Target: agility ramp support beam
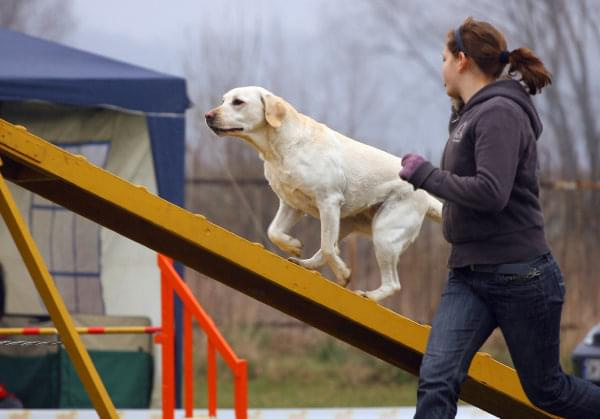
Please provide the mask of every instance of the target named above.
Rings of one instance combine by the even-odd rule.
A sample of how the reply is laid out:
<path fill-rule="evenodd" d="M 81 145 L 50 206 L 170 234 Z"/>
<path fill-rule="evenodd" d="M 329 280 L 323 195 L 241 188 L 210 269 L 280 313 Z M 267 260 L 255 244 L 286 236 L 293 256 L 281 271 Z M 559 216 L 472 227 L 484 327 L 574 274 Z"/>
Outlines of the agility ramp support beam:
<path fill-rule="evenodd" d="M 118 418 L 115 408 L 83 344 L 58 290 L 45 265 L 42 257 L 17 207 L 4 178 L 0 174 L 0 211 L 38 291 L 60 335 L 68 354 L 89 397 L 94 407 L 101 418 Z M 3 162 L 0 158 L 0 167 Z"/>
<path fill-rule="evenodd" d="M 428 328 L 339 286 L 323 277 L 317 272 L 307 270 L 206 220 L 147 192 L 145 188 L 131 184 L 90 163 L 83 157 L 73 155 L 11 124 L 0 120 L 0 156 L 6 161 L 2 171 L 5 177 L 25 188 L 173 259 L 208 276 L 413 374 L 417 375 L 429 332 Z M 534 407 L 526 397 L 514 370 L 483 354 L 477 354 L 472 362 L 467 379 L 461 389 L 461 399 L 497 416 L 515 418 L 548 418 L 552 416 Z"/>

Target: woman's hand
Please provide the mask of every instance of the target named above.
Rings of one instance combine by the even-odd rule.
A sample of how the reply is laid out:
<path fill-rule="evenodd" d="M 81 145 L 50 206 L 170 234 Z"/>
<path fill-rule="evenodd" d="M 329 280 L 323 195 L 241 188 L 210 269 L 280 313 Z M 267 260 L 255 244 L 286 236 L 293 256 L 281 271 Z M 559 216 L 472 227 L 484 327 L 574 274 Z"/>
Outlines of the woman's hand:
<path fill-rule="evenodd" d="M 402 167 L 399 173 L 399 175 L 402 179 L 406 180 L 410 179 L 415 172 L 422 164 L 426 162 L 425 158 L 419 155 L 415 154 L 407 154 L 402 157 L 401 162 Z"/>

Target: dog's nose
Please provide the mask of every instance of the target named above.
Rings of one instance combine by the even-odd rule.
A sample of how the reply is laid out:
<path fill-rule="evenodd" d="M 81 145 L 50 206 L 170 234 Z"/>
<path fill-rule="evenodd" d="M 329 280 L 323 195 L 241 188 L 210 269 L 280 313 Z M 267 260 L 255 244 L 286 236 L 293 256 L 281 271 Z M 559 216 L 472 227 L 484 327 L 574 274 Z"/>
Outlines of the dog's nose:
<path fill-rule="evenodd" d="M 216 115 L 214 111 L 210 111 L 205 113 L 205 118 L 208 123 L 212 122 L 215 118 Z"/>

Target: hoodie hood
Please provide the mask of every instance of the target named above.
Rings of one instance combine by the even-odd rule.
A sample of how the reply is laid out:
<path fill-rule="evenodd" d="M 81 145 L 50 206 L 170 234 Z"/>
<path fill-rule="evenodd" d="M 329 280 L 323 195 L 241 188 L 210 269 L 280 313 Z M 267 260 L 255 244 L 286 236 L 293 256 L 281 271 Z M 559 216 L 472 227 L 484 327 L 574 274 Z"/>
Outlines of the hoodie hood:
<path fill-rule="evenodd" d="M 517 80 L 499 80 L 486 86 L 481 89 L 474 95 L 470 99 L 461 110 L 460 113 L 462 114 L 471 108 L 491 98 L 500 96 L 510 99 L 519 105 L 527 115 L 529 119 L 537 140 L 539 138 L 543 128 L 540 118 L 530 96 L 522 85 Z"/>

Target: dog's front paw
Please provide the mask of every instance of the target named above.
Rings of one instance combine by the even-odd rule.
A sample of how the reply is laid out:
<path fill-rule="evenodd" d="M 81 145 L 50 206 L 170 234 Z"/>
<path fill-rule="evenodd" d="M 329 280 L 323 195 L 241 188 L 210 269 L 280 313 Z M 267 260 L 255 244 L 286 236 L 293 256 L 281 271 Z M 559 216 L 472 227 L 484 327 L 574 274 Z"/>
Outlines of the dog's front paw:
<path fill-rule="evenodd" d="M 342 277 L 338 279 L 338 283 L 345 288 L 346 287 L 350 284 L 351 280 L 351 271 L 348 267 L 344 266 L 341 273 Z"/>
<path fill-rule="evenodd" d="M 343 262 L 334 266 L 330 266 L 336 278 L 338 284 L 346 288 L 350 282 L 351 271 Z"/>
<path fill-rule="evenodd" d="M 303 244 L 297 239 L 293 239 L 289 244 L 289 245 L 286 251 L 296 257 L 300 257 L 302 252 Z"/>
<path fill-rule="evenodd" d="M 363 297 L 367 298 L 376 302 L 380 301 L 392 295 L 401 289 L 399 285 L 397 286 L 382 286 L 376 289 L 377 290 L 367 291 L 358 290 L 354 292 Z"/>
<path fill-rule="evenodd" d="M 303 266 L 301 262 L 302 260 L 296 257 L 288 257 L 288 259 L 287 260 L 298 265 Z"/>
<path fill-rule="evenodd" d="M 324 265 L 325 261 L 322 251 L 319 250 L 315 255 L 308 259 L 301 259 L 296 257 L 292 257 L 288 258 L 288 260 L 301 266 L 305 267 L 305 268 L 314 270 L 319 268 Z"/>
<path fill-rule="evenodd" d="M 304 259 L 292 256 L 287 258 L 287 260 L 293 263 L 303 267 L 310 270 L 316 270 L 317 268 L 311 263 L 311 259 Z"/>
<path fill-rule="evenodd" d="M 294 238 L 290 238 L 290 239 L 283 241 L 284 240 L 278 241 L 271 240 L 278 248 L 285 252 L 297 257 L 301 256 L 303 245 L 300 240 Z"/>

